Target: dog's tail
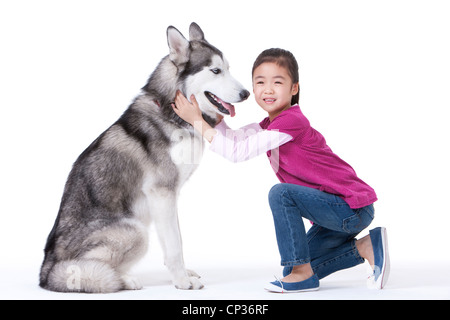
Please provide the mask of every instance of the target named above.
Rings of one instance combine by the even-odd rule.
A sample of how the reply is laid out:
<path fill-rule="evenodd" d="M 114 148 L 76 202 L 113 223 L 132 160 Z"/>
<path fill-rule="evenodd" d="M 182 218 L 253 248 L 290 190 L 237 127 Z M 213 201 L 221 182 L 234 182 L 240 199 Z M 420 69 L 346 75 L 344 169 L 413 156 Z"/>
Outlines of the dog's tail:
<path fill-rule="evenodd" d="M 40 286 L 45 289 L 60 292 L 73 292 L 96 293 L 109 293 L 116 292 L 124 288 L 124 284 L 119 274 L 109 265 L 99 261 L 91 260 L 71 260 L 53 263 L 55 264 L 44 263 L 41 270 L 40 279 Z"/>

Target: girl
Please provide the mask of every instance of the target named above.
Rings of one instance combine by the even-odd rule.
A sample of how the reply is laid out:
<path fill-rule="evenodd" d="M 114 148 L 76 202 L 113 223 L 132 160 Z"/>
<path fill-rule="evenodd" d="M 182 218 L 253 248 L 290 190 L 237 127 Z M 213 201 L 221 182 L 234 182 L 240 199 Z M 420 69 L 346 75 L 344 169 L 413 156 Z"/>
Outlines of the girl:
<path fill-rule="evenodd" d="M 384 287 L 389 273 L 389 259 L 385 227 L 371 230 L 368 236 L 358 240 L 354 238 L 370 224 L 374 217 L 374 203 L 377 199 L 374 189 L 358 178 L 351 166 L 339 158 L 328 146 L 323 136 L 310 126 L 308 119 L 302 113 L 299 106 L 299 78 L 297 61 L 290 52 L 280 49 L 270 49 L 260 53 L 252 68 L 253 90 L 257 104 L 268 113 L 268 117 L 258 124 L 252 124 L 236 131 L 230 129 L 221 118 L 214 129 L 203 120 L 202 115 L 194 96 L 191 97 L 192 104 L 180 93 L 178 93 L 173 108 L 180 117 L 194 126 L 211 144 L 210 149 L 235 162 L 247 160 L 266 151 L 272 167 L 281 183 L 274 186 L 269 192 L 269 202 L 273 215 L 284 278 L 270 283 L 265 289 L 274 292 L 296 292 L 318 290 L 320 279 L 334 272 L 361 264 L 366 259 L 374 270 L 367 284 L 380 289 Z M 308 219 L 314 224 L 306 233 L 302 218 Z"/>

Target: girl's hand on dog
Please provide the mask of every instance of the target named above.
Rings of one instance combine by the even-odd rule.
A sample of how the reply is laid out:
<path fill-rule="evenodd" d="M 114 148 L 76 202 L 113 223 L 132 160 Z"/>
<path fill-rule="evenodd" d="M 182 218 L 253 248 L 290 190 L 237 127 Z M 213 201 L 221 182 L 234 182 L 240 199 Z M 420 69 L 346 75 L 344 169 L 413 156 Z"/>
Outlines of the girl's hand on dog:
<path fill-rule="evenodd" d="M 176 102 L 171 104 L 176 114 L 185 121 L 193 125 L 195 121 L 203 121 L 202 113 L 196 100 L 194 95 L 191 95 L 191 103 L 178 89 L 175 101 Z M 220 115 L 217 115 L 217 121 L 216 125 L 221 122 L 224 117 Z"/>
<path fill-rule="evenodd" d="M 217 131 L 210 126 L 202 117 L 202 113 L 196 100 L 194 95 L 191 95 L 191 99 L 192 103 L 188 101 L 186 97 L 179 91 L 178 91 L 175 99 L 175 103 L 172 103 L 172 107 L 176 114 L 185 121 L 191 124 L 207 141 L 212 142 L 212 140 L 217 133 Z M 223 117 L 219 117 L 219 123 Z"/>
<path fill-rule="evenodd" d="M 192 103 L 178 90 L 175 99 L 175 103 L 172 103 L 172 107 L 177 115 L 185 121 L 193 125 L 197 121 L 203 121 L 202 113 L 196 100 L 194 95 L 191 95 L 190 100 L 191 98 Z"/>

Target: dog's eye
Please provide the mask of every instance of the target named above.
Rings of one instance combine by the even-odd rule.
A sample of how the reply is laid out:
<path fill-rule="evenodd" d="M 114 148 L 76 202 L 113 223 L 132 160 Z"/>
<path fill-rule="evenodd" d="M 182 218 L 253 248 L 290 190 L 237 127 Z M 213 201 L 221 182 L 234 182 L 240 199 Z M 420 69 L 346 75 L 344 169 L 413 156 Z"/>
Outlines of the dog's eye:
<path fill-rule="evenodd" d="M 210 72 L 212 72 L 217 75 L 218 74 L 222 73 L 221 72 L 221 69 L 215 68 L 210 70 L 212 71 Z"/>

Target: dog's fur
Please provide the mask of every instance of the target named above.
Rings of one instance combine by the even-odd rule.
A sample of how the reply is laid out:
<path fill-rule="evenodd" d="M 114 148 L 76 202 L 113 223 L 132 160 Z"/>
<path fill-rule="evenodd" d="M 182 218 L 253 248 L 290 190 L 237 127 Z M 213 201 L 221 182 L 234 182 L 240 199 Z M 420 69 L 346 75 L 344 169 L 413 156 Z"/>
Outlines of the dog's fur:
<path fill-rule="evenodd" d="M 118 120 L 95 140 L 79 157 L 74 164 L 67 181 L 58 214 L 45 246 L 45 255 L 40 274 L 40 286 L 51 291 L 69 292 L 106 293 L 127 289 L 142 289 L 138 280 L 127 275 L 129 268 L 145 254 L 148 244 L 148 227 L 151 222 L 155 224 L 164 253 L 165 263 L 172 275 L 174 285 L 181 289 L 199 289 L 203 287 L 195 273 L 185 269 L 182 252 L 181 237 L 178 225 L 177 198 L 181 187 L 197 167 L 203 151 L 203 139 L 191 126 L 176 115 L 171 106 L 178 89 L 188 97 L 194 93 L 202 111 L 204 119 L 214 127 L 218 114 L 234 114 L 234 107 L 229 104 L 245 100 L 250 94 L 230 74 L 228 64 L 220 51 L 205 40 L 203 32 L 196 23 L 190 25 L 190 42 L 177 29 L 171 26 L 166 30 L 170 54 L 164 57 L 143 88 L 141 93 Z"/>

